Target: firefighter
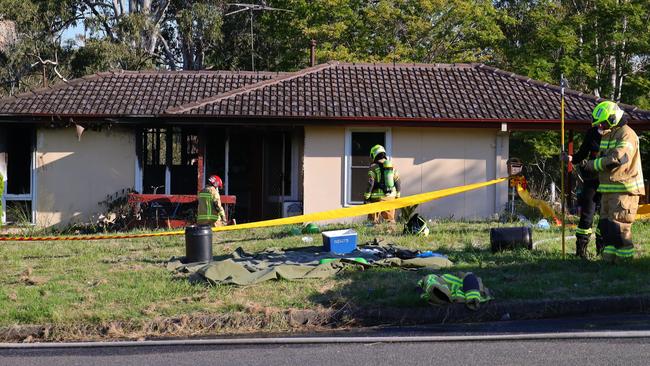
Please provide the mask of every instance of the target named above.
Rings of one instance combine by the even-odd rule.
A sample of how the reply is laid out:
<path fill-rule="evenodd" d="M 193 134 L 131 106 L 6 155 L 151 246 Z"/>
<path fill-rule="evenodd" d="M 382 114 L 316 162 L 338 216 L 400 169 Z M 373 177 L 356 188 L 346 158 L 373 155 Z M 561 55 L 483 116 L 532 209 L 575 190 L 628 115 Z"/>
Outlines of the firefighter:
<path fill-rule="evenodd" d="M 198 205 L 197 224 L 201 225 L 216 226 L 220 226 L 225 224 L 225 212 L 221 204 L 219 189 L 223 189 L 223 183 L 220 177 L 216 175 L 213 175 L 208 178 L 209 183 L 204 189 L 198 193 Z"/>
<path fill-rule="evenodd" d="M 631 228 L 637 213 L 639 197 L 645 193 L 639 148 L 639 139 L 635 132 L 627 124 L 627 119 L 623 111 L 615 102 L 605 101 L 597 105 L 593 112 L 593 126 L 597 126 L 602 137 L 598 157 L 582 163 L 584 170 L 598 172 L 599 186 L 597 190 L 602 196 L 600 218 L 598 226 L 603 242 L 602 259 L 607 262 L 617 262 L 634 257 L 634 245 L 631 235 Z"/>
<path fill-rule="evenodd" d="M 379 145 L 374 145 L 370 151 L 370 157 L 372 161 L 368 173 L 368 187 L 364 195 L 364 202 L 369 203 L 392 200 L 400 197 L 400 180 L 398 172 L 394 167 L 392 161 L 389 159 L 383 146 Z M 368 219 L 377 225 L 382 219 L 390 223 L 395 223 L 395 209 L 379 212 L 377 213 L 369 214 Z"/>
<path fill-rule="evenodd" d="M 578 203 L 581 208 L 580 219 L 576 231 L 576 256 L 586 258 L 587 256 L 587 248 L 592 232 L 593 219 L 597 206 L 600 202 L 601 194 L 597 191 L 599 182 L 597 172 L 582 170 L 581 175 L 583 182 L 582 190 L 578 198 Z M 592 126 L 586 133 L 583 141 L 577 153 L 572 156 L 568 154 L 565 160 L 578 166 L 585 160 L 597 158 L 600 147 L 601 136 L 597 126 Z M 596 229 L 596 249 L 599 255 L 602 251 L 602 239 L 598 229 Z"/>

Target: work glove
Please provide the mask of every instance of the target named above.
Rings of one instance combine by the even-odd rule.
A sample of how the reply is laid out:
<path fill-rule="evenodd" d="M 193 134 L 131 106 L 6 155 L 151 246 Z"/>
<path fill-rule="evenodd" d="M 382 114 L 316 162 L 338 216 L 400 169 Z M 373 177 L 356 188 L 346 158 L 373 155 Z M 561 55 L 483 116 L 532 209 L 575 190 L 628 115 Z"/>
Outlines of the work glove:
<path fill-rule="evenodd" d="M 369 202 L 369 201 L 371 194 L 366 192 L 365 194 L 364 192 L 364 204 Z"/>
<path fill-rule="evenodd" d="M 594 164 L 594 160 L 584 160 L 577 164 L 581 171 L 586 172 L 593 172 L 595 171 Z"/>

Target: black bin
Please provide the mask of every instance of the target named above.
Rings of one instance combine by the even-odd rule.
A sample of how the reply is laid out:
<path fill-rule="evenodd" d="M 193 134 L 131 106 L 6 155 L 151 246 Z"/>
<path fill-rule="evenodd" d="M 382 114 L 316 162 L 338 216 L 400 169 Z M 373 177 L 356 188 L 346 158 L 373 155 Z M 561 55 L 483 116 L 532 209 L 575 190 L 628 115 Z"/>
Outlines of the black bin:
<path fill-rule="evenodd" d="M 211 261 L 213 256 L 212 249 L 212 232 L 210 226 L 196 225 L 192 225 L 185 228 L 185 238 L 186 254 L 185 263 L 202 262 L 206 262 Z"/>
<path fill-rule="evenodd" d="M 533 249 L 532 240 L 532 231 L 530 227 L 510 227 L 506 228 L 492 228 L 490 231 L 490 240 L 492 252 L 522 248 Z"/>

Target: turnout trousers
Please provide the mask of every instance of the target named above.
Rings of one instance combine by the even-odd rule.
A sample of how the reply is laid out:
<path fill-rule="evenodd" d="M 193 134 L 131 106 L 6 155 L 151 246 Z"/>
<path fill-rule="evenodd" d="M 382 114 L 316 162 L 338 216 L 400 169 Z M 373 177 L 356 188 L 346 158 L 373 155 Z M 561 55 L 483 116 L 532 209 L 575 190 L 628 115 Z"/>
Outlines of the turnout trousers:
<path fill-rule="evenodd" d="M 604 248 L 602 253 L 604 261 L 613 262 L 634 257 L 634 244 L 632 240 L 631 229 L 636 217 L 638 206 L 639 196 L 622 193 L 602 193 L 601 214 L 598 226 L 602 237 Z"/>
<path fill-rule="evenodd" d="M 584 258 L 586 255 L 587 247 L 593 230 L 592 229 L 594 216 L 598 205 L 601 199 L 601 194 L 597 191 L 599 183 L 597 179 L 584 180 L 583 188 L 581 193 L 578 198 L 578 203 L 581 208 L 579 223 L 576 230 L 576 255 Z M 596 229 L 596 247 L 597 253 L 601 254 L 603 247 L 602 238 L 598 229 Z"/>

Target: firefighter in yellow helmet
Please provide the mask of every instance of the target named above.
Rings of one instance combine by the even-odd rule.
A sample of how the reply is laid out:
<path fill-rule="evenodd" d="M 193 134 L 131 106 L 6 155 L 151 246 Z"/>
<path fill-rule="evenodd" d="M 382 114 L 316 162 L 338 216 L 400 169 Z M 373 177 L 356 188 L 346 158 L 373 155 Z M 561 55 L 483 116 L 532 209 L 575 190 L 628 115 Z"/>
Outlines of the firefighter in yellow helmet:
<path fill-rule="evenodd" d="M 225 225 L 225 212 L 221 204 L 219 189 L 223 189 L 223 183 L 220 177 L 216 175 L 211 175 L 208 180 L 208 183 L 204 189 L 198 193 L 198 201 L 197 224 L 201 225 L 216 226 Z"/>
<path fill-rule="evenodd" d="M 370 155 L 372 162 L 369 168 L 368 175 L 368 184 L 367 189 L 364 195 L 365 202 L 371 203 L 375 202 L 392 200 L 400 197 L 400 180 L 398 171 L 394 167 L 392 161 L 389 159 L 383 146 L 376 145 L 371 148 Z M 395 209 L 367 215 L 368 219 L 374 223 L 379 223 L 382 219 L 391 223 L 395 223 Z"/>
<path fill-rule="evenodd" d="M 598 192 L 602 193 L 600 218 L 598 228 L 602 237 L 604 247 L 602 254 L 603 260 L 611 262 L 634 258 L 634 245 L 631 235 L 631 228 L 637 213 L 639 198 L 645 192 L 639 148 L 639 138 L 632 128 L 628 126 L 623 111 L 615 102 L 605 101 L 597 105 L 592 113 L 593 119 L 592 125 L 598 127 L 598 132 L 602 135 L 598 157 L 582 163 L 584 170 L 598 172 L 599 182 Z"/>

